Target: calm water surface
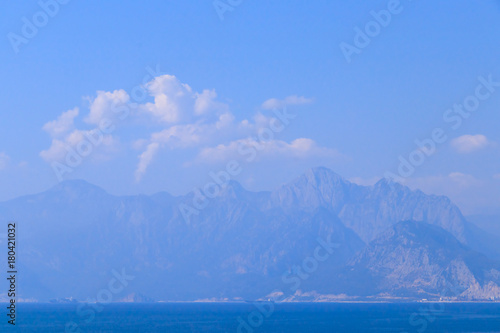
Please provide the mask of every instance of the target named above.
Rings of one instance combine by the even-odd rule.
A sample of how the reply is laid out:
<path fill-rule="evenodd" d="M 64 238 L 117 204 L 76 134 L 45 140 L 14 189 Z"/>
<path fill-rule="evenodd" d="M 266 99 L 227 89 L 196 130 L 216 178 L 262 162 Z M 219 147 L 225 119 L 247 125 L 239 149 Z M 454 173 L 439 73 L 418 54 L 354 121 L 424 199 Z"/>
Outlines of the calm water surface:
<path fill-rule="evenodd" d="M 20 304 L 17 309 L 17 324 L 15 328 L 7 324 L 5 313 L 0 328 L 0 332 L 157 332 L 500 332 L 500 304 L 485 303 L 439 304 L 417 303 L 407 304 L 353 304 L 323 303 L 273 304 L 274 309 L 267 303 L 257 306 L 247 303 L 239 304 L 217 303 L 161 303 L 157 304 L 108 304 L 96 309 L 87 306 L 78 310 L 76 305 L 30 304 Z"/>

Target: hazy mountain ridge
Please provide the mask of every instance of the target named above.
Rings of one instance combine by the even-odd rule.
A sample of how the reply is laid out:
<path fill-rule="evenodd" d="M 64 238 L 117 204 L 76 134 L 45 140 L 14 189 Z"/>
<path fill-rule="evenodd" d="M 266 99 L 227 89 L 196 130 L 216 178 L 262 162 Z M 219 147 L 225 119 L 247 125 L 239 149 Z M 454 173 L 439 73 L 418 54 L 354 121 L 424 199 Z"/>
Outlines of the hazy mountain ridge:
<path fill-rule="evenodd" d="M 450 286 L 464 297 L 484 299 L 498 296 L 498 265 L 465 245 L 482 247 L 489 251 L 491 246 L 481 241 L 484 233 L 471 227 L 457 208 L 445 197 L 431 196 L 385 180 L 369 187 L 353 184 L 324 167 L 307 170 L 304 175 L 272 192 L 249 192 L 236 182 L 232 182 L 187 224 L 179 210 L 179 204 L 192 202 L 192 194 L 176 197 L 164 192 L 149 196 L 142 195 L 117 197 L 83 181 L 66 181 L 45 192 L 0 203 L 0 220 L 18 220 L 20 244 L 20 269 L 30 276 L 21 291 L 23 298 L 47 299 L 73 297 L 81 300 L 95 295 L 112 277 L 111 271 L 124 269 L 136 277 L 124 291 L 125 295 L 138 294 L 158 300 L 191 300 L 207 298 L 234 298 L 257 299 L 277 288 L 289 289 L 281 277 L 313 254 L 319 239 L 339 244 L 335 252 L 301 283 L 300 289 L 322 295 L 408 295 L 415 296 L 439 294 L 443 286 Z M 412 226 L 400 227 L 403 220 L 423 221 L 427 223 L 407 222 L 430 227 L 419 231 L 426 235 L 415 240 L 411 238 Z M 397 258 L 386 255 L 399 252 L 404 254 Z M 436 237 L 447 242 L 433 241 Z"/>
<path fill-rule="evenodd" d="M 457 207 L 446 197 L 442 196 L 426 195 L 420 191 L 413 191 L 402 185 L 383 179 L 372 186 L 362 186 L 351 183 L 333 172 L 325 168 L 313 168 L 289 184 L 283 186 L 273 193 L 274 202 L 289 210 L 309 210 L 319 207 L 326 207 L 338 215 L 345 225 L 353 229 L 366 242 L 371 240 L 379 233 L 395 223 L 405 220 L 425 221 L 431 224 L 435 224 L 450 232 L 463 242 L 467 242 L 465 231 L 465 219 Z"/>

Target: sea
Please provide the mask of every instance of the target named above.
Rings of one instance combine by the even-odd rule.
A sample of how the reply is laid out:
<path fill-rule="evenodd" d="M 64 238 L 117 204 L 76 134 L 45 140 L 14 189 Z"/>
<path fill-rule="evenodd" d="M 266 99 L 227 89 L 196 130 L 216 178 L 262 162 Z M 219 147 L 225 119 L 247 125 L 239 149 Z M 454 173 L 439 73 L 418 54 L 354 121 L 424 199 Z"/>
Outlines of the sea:
<path fill-rule="evenodd" d="M 4 314 L 0 326 L 0 332 L 142 332 L 288 332 L 481 332 L 500 332 L 500 303 L 331 303 L 282 303 L 261 302 L 257 303 L 173 303 L 129 304 L 125 303 L 93 304 L 55 304 L 23 303 L 17 304 L 15 326 L 8 323 L 6 304 L 2 304 Z"/>

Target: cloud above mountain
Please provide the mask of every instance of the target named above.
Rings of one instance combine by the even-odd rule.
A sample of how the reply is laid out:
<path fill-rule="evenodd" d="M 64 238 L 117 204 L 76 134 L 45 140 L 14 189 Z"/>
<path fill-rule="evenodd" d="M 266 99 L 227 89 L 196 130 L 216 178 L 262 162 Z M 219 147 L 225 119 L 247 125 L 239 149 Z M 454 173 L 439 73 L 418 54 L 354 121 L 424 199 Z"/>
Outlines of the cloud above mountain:
<path fill-rule="evenodd" d="M 136 181 L 140 181 L 159 154 L 167 154 L 175 150 L 189 150 L 193 153 L 191 160 L 180 161 L 184 165 L 195 163 L 210 163 L 230 158 L 244 159 L 246 154 L 238 153 L 246 145 L 253 146 L 260 151 L 259 162 L 271 157 L 281 156 L 302 159 L 324 157 L 328 160 L 341 155 L 334 149 L 320 146 L 311 138 L 303 137 L 291 138 L 288 142 L 278 137 L 297 115 L 290 112 L 287 107 L 309 104 L 313 102 L 312 98 L 294 95 L 281 99 L 273 98 L 266 100 L 252 117 L 240 119 L 231 111 L 230 105 L 220 100 L 215 89 L 203 89 L 198 92 L 172 75 L 158 75 L 137 88 L 143 93 L 144 98 L 137 98 L 138 93 L 128 93 L 122 89 L 111 91 L 97 91 L 96 96 L 86 98 L 88 102 L 88 112 L 83 112 L 77 107 L 64 112 L 54 120 L 48 122 L 42 127 L 51 137 L 52 142 L 50 147 L 40 152 L 40 156 L 48 163 L 58 162 L 64 163 L 69 151 L 85 154 L 90 148 L 111 159 L 116 151 L 136 156 L 137 162 L 134 176 Z M 91 138 L 97 138 L 98 144 L 93 143 Z"/>
<path fill-rule="evenodd" d="M 78 116 L 79 112 L 79 108 L 75 107 L 75 108 L 62 113 L 56 120 L 51 121 L 47 123 L 43 126 L 43 130 L 47 132 L 53 137 L 59 137 L 66 134 L 71 131 L 74 127 L 74 119 Z"/>
<path fill-rule="evenodd" d="M 483 135 L 480 134 L 476 135 L 464 135 L 456 138 L 451 141 L 451 145 L 453 149 L 459 153 L 466 154 L 478 151 L 487 147 L 492 143 Z"/>
<path fill-rule="evenodd" d="M 307 138 L 299 138 L 294 140 L 289 143 L 281 140 L 261 141 L 255 138 L 250 138 L 233 141 L 226 145 L 222 144 L 215 147 L 209 147 L 201 150 L 197 158 L 199 162 L 211 163 L 225 161 L 232 159 L 237 159 L 244 157 L 249 162 L 262 158 L 268 158 L 291 157 L 299 158 L 320 157 L 335 159 L 344 157 L 337 150 L 318 146 L 315 141 Z"/>
<path fill-rule="evenodd" d="M 76 152 L 84 156 L 90 155 L 94 148 L 90 144 L 95 140 L 100 140 L 94 144 L 103 147 L 108 153 L 117 143 L 116 139 L 109 135 L 103 135 L 96 139 L 96 130 L 87 130 L 77 129 L 74 123 L 75 119 L 79 114 L 79 108 L 74 108 L 64 112 L 55 120 L 48 122 L 43 126 L 43 130 L 47 132 L 51 137 L 52 141 L 51 146 L 47 149 L 40 152 L 40 156 L 48 163 L 56 161 L 64 161 L 67 156 Z M 92 116 L 92 107 L 90 116 Z"/>

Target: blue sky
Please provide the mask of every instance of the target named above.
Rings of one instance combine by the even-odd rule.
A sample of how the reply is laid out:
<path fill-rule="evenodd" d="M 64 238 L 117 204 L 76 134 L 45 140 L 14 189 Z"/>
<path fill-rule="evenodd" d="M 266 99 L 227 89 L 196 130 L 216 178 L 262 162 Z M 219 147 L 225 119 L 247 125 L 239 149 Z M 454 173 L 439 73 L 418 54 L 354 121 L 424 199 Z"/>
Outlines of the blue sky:
<path fill-rule="evenodd" d="M 314 1 L 232 1 L 234 5 L 220 17 L 212 1 L 161 1 L 133 2 L 70 1 L 60 5 L 53 16 L 38 14 L 42 9 L 38 1 L 12 2 L 0 13 L 1 59 L 0 122 L 0 201 L 46 189 L 58 183 L 52 162 L 64 163 L 68 147 L 75 150 L 87 132 L 98 128 L 102 119 L 110 120 L 114 127 L 64 179 L 82 178 L 116 194 L 152 193 L 163 190 L 180 195 L 208 182 L 210 171 L 219 172 L 233 159 L 241 162 L 242 171 L 235 179 L 251 190 L 272 189 L 314 166 L 323 165 L 360 184 L 371 184 L 389 172 L 400 177 L 400 181 L 429 193 L 449 195 L 466 213 L 500 211 L 500 145 L 499 125 L 500 87 L 489 91 L 482 81 L 500 82 L 500 35 L 496 32 L 500 18 L 500 1 L 389 1 L 352 2 Z M 367 37 L 370 41 L 347 60 L 340 45 L 355 46 L 356 28 L 363 30 L 375 20 L 372 11 L 377 12 L 395 7 L 389 22 Z M 477 88 L 485 97 L 460 123 L 442 118 L 453 105 L 473 101 Z M 281 132 L 273 132 L 273 140 L 259 141 L 258 133 L 268 130 L 272 119 L 285 108 L 293 117 Z M 414 140 L 432 139 L 433 129 L 441 129 L 447 140 L 420 150 Z M 409 158 L 425 158 L 408 173 L 399 171 L 402 158 Z M 35 36 L 22 35 L 25 22 L 33 23 L 34 15 L 40 26 Z M 261 145 L 254 160 L 238 152 L 238 147 Z M 130 111 L 123 120 L 112 111 L 118 104 Z"/>

